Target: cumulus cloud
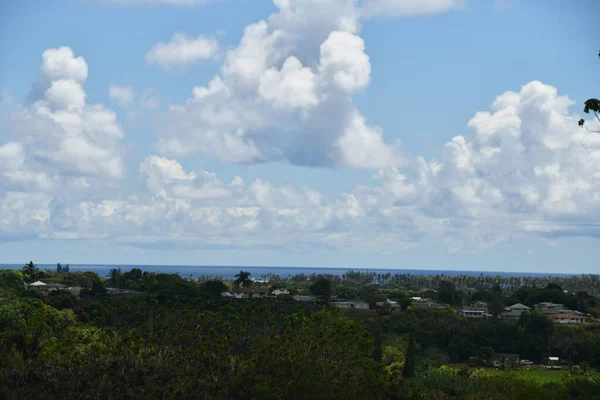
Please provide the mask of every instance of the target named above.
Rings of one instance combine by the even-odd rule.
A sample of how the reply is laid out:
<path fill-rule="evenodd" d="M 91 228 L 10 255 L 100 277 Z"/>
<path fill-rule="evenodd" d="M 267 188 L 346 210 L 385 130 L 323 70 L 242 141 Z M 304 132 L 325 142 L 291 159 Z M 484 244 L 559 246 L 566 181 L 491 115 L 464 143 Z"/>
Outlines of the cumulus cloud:
<path fill-rule="evenodd" d="M 465 4 L 466 0 L 362 0 L 362 8 L 363 14 L 367 17 L 401 17 L 427 15 L 437 14 L 448 11 L 462 8 Z"/>
<path fill-rule="evenodd" d="M 101 105 L 90 104 L 84 88 L 89 66 L 69 48 L 50 49 L 43 54 L 40 82 L 34 87 L 32 103 L 23 107 L 5 96 L 0 104 L 0 120 L 4 141 L 0 143 L 0 236 L 11 238 L 27 235 L 45 238 L 105 238 L 136 246 L 170 242 L 199 247 L 284 249 L 301 251 L 318 248 L 391 252 L 412 247 L 424 237 L 444 239 L 452 252 L 482 249 L 516 236 L 558 237 L 568 235 L 598 236 L 600 215 L 600 134 L 577 128 L 578 115 L 569 112 L 574 102 L 554 87 L 535 80 L 498 96 L 487 110 L 474 113 L 463 134 L 449 139 L 435 160 L 404 156 L 398 143 L 387 143 L 382 130 L 359 111 L 352 97 L 368 88 L 372 70 L 364 42 L 359 33 L 361 10 L 353 0 L 276 0 L 277 13 L 246 28 L 239 44 L 226 54 L 219 73 L 203 86 L 194 87 L 184 103 L 170 106 L 159 128 L 158 154 L 146 156 L 132 176 L 145 184 L 141 187 L 112 186 L 114 190 L 90 191 L 101 181 L 114 182 L 125 173 L 119 145 L 124 134 L 114 112 Z M 299 165 L 373 169 L 374 182 L 337 195 L 326 195 L 308 187 L 277 186 L 266 179 L 226 179 L 206 170 L 191 171 L 185 156 L 236 163 L 283 162 Z M 370 0 L 361 2 L 365 10 L 378 4 L 392 14 L 413 15 L 445 11 L 458 2 L 402 2 Z M 160 106 L 153 88 L 141 92 L 139 102 L 149 110 Z M 589 129 L 600 130 L 599 121 L 589 120 Z M 111 97 L 122 100 L 129 98 L 116 93 Z"/>
<path fill-rule="evenodd" d="M 216 56 L 219 49 L 219 45 L 217 39 L 203 36 L 192 37 L 179 33 L 175 33 L 169 42 L 161 42 L 153 46 L 146 54 L 146 60 L 150 63 L 154 63 L 166 69 L 176 66 L 184 66 L 204 60 L 210 59 Z"/>
<path fill-rule="evenodd" d="M 88 104 L 83 85 L 88 75 L 88 65 L 82 57 L 76 57 L 69 47 L 46 50 L 42 55 L 41 78 L 34 86 L 32 103 L 25 106 L 16 103 L 7 95 L 0 104 L 0 118 L 3 128 L 3 135 L 9 142 L 0 143 L 0 173 L 4 178 L 0 186 L 8 190 L 47 190 L 59 181 L 72 177 L 90 177 L 121 178 L 124 169 L 118 143 L 124 135 L 114 112 L 99 104 Z"/>
<path fill-rule="evenodd" d="M 108 3 L 119 4 L 147 5 L 155 5 L 160 4 L 178 6 L 188 6 L 203 5 L 217 0 L 96 0 L 96 1 Z"/>
<path fill-rule="evenodd" d="M 129 106 L 133 102 L 134 98 L 134 92 L 132 87 L 126 87 L 115 84 L 111 84 L 109 87 L 109 97 L 120 105 L 123 106 Z"/>
<path fill-rule="evenodd" d="M 318 248 L 369 251 L 396 251 L 412 247 L 425 237 L 446 241 L 450 252 L 479 251 L 513 237 L 525 236 L 558 237 L 568 235 L 598 236 L 598 226 L 594 223 L 600 216 L 600 135 L 577 128 L 578 116 L 569 112 L 572 101 L 551 86 L 533 80 L 515 92 L 510 91 L 498 96 L 488 111 L 477 112 L 466 126 L 469 132 L 453 138 L 444 146 L 437 160 L 414 159 L 409 169 L 382 168 L 375 172 L 373 185 L 358 186 L 349 192 L 330 197 L 312 189 L 277 185 L 260 178 L 245 182 L 237 176 L 229 182 L 208 171 L 191 171 L 176 159 L 152 154 L 140 164 L 139 173 L 147 188 L 124 195 L 106 193 L 90 198 L 71 199 L 45 195 L 32 196 L 12 191 L 5 194 L 0 213 L 11 216 L 2 223 L 14 225 L 9 235 L 19 235 L 28 230 L 41 237 L 70 238 L 103 237 L 133 245 L 153 246 L 157 243 L 224 248 L 314 249 Z M 0 168 L 5 174 L 14 165 L 21 165 L 27 153 L 23 145 L 13 141 L 0 146 Z M 225 91 L 220 80 L 195 93 L 198 99 Z M 354 114 L 352 128 L 359 137 L 368 126 L 360 114 Z M 32 214 L 18 213 L 27 206 L 36 211 Z M 589 120 L 591 128 L 600 128 L 599 123 Z M 86 187 L 86 180 L 77 182 L 78 187 Z M 369 165 L 381 160 L 365 160 Z"/>
<path fill-rule="evenodd" d="M 368 124 L 352 101 L 352 96 L 369 86 L 371 68 L 364 41 L 358 34 L 358 10 L 353 0 L 276 0 L 275 4 L 279 10 L 267 19 L 246 27 L 238 46 L 227 53 L 219 75 L 215 76 L 206 86 L 193 88 L 191 97 L 182 105 L 172 106 L 161 127 L 158 149 L 163 155 L 179 157 L 197 154 L 230 162 L 248 163 L 257 162 L 284 162 L 301 165 L 330 167 L 381 168 L 398 167 L 403 161 L 394 147 L 386 143 L 381 130 L 376 126 Z"/>

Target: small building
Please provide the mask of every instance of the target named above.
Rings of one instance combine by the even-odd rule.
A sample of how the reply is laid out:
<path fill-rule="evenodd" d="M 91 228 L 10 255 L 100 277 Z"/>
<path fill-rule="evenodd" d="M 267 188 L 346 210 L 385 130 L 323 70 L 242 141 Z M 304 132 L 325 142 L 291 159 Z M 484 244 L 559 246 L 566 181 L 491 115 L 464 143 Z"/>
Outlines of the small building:
<path fill-rule="evenodd" d="M 500 314 L 500 318 L 502 319 L 511 320 L 518 320 L 523 313 L 526 311 L 516 310 L 510 310 L 512 311 L 507 311 Z"/>
<path fill-rule="evenodd" d="M 316 297 L 314 296 L 296 295 L 295 294 L 292 298 L 297 301 L 302 302 L 309 302 L 313 303 L 316 301 Z"/>
<path fill-rule="evenodd" d="M 376 304 L 376 308 L 381 311 L 385 309 L 383 308 L 389 307 L 389 311 L 397 311 L 401 310 L 401 307 L 399 303 L 398 305 L 398 302 L 387 299 L 386 301 L 378 302 Z"/>
<path fill-rule="evenodd" d="M 63 284 L 55 283 L 49 283 L 44 286 L 44 289 L 48 291 L 61 290 L 67 290 L 68 288 L 68 286 Z"/>
<path fill-rule="evenodd" d="M 547 315 L 549 319 L 556 323 L 563 324 L 581 324 L 585 322 L 585 316 L 572 313 L 558 313 L 556 314 L 551 314 Z"/>
<path fill-rule="evenodd" d="M 531 308 L 521 303 L 517 303 L 510 306 L 506 307 L 506 311 L 522 311 L 520 312 L 531 310 Z"/>
<path fill-rule="evenodd" d="M 491 315 L 488 311 L 488 307 L 464 307 L 459 310 L 459 315 L 464 317 L 473 318 L 486 318 L 491 316 Z"/>
<path fill-rule="evenodd" d="M 284 289 L 276 289 L 272 291 L 272 295 L 276 296 L 283 295 L 290 295 L 290 292 L 288 290 Z"/>
<path fill-rule="evenodd" d="M 558 304 L 550 302 L 540 302 L 542 303 L 535 304 L 534 307 L 537 310 L 558 310 L 565 309 L 565 306 L 562 304 Z"/>
<path fill-rule="evenodd" d="M 28 285 L 35 288 L 42 288 L 46 286 L 47 286 L 47 284 L 41 281 L 37 281 L 30 284 Z"/>
<path fill-rule="evenodd" d="M 561 369 L 560 361 L 559 357 L 551 356 L 547 358 L 545 367 L 547 368 L 554 369 Z"/>
<path fill-rule="evenodd" d="M 497 368 L 509 366 L 511 364 L 515 365 L 520 363 L 520 358 L 519 354 L 507 353 L 494 353 L 491 360 L 493 366 Z"/>
<path fill-rule="evenodd" d="M 332 302 L 331 305 L 335 307 L 346 309 L 369 309 L 369 304 L 363 301 L 342 301 L 338 302 Z"/>
<path fill-rule="evenodd" d="M 258 298 L 265 297 L 268 291 L 267 288 L 261 287 L 235 287 L 233 291 L 233 296 L 239 299 Z"/>
<path fill-rule="evenodd" d="M 412 308 L 425 309 L 439 309 L 437 310 L 445 309 L 449 309 L 451 305 L 441 303 L 431 302 L 413 302 L 410 307 Z"/>
<path fill-rule="evenodd" d="M 72 294 L 78 297 L 79 297 L 83 288 L 79 286 L 71 286 L 73 287 L 68 287 L 66 290 Z"/>

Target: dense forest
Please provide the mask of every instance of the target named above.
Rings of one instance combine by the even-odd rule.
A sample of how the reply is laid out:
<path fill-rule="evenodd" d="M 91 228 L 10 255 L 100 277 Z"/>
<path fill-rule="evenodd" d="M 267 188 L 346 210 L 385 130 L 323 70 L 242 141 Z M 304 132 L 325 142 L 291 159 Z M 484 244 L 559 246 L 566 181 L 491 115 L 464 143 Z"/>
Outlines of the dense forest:
<path fill-rule="evenodd" d="M 54 271 L 43 271 L 31 262 L 19 270 L 0 270 L 0 399 L 99 399 L 219 399 L 570 399 L 600 399 L 600 382 L 595 370 L 600 368 L 600 332 L 597 276 L 562 278 L 427 277 L 378 275 L 366 272 L 350 272 L 342 277 L 323 275 L 282 277 L 270 275 L 254 281 L 249 271 L 240 271 L 236 280 L 145 272 L 138 268 L 128 271 L 113 270 L 104 278 L 92 272 L 73 272 L 61 265 Z M 551 301 L 560 303 L 587 316 L 585 325 L 556 325 L 545 315 L 532 310 L 511 321 L 502 318 L 500 313 L 491 312 L 489 318 L 464 318 L 457 311 L 466 304 L 486 304 L 491 311 L 516 303 L 527 305 Z M 536 364 L 534 369 L 506 361 L 495 368 L 492 362 L 496 354 L 515 354 Z M 233 298 L 222 295 L 240 288 L 265 288 L 268 294 L 259 298 Z M 340 309 L 334 305 L 340 300 L 368 303 L 367 309 Z M 435 304 L 448 306 L 437 308 L 419 307 L 415 299 L 427 297 Z M 561 360 L 551 371 L 545 366 L 550 355 Z M 400 305 L 394 312 L 381 306 L 381 302 Z M 296 301 L 297 294 L 315 301 Z M 279 288 L 283 295 L 270 295 Z"/>

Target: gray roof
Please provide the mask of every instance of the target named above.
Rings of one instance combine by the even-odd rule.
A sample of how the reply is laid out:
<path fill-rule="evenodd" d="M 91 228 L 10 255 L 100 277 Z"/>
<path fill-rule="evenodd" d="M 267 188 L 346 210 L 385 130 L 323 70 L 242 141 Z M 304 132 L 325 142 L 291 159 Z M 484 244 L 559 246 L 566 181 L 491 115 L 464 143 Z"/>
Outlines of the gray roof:
<path fill-rule="evenodd" d="M 461 311 L 482 311 L 487 312 L 488 310 L 488 308 L 486 307 L 474 307 L 469 306 L 461 308 Z"/>
<path fill-rule="evenodd" d="M 316 299 L 316 297 L 312 296 L 294 295 L 293 298 L 294 300 L 304 302 L 314 302 Z"/>
<path fill-rule="evenodd" d="M 512 310 L 530 310 L 531 308 L 521 303 L 517 303 L 510 306 L 506 308 L 508 308 Z"/>
<path fill-rule="evenodd" d="M 369 304 L 363 301 L 339 301 L 337 302 L 332 302 L 331 304 L 343 305 L 360 304 Z"/>

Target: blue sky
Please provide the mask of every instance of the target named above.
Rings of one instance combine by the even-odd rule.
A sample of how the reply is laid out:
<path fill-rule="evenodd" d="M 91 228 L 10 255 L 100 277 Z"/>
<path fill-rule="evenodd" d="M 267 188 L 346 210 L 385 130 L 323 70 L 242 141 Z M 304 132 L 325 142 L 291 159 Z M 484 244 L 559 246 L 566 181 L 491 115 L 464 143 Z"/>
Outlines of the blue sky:
<path fill-rule="evenodd" d="M 600 92 L 597 27 L 600 4 L 592 0 L 564 1 L 384 0 L 285 0 L 267 1 L 128 0 L 24 1 L 0 5 L 1 48 L 0 90 L 0 261 L 145 264 L 298 265 L 432 269 L 453 269 L 549 272 L 595 272 L 600 218 L 600 135 L 576 128 L 584 100 Z"/>

